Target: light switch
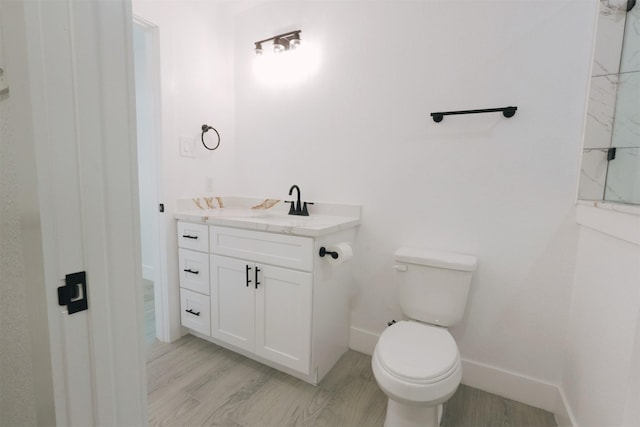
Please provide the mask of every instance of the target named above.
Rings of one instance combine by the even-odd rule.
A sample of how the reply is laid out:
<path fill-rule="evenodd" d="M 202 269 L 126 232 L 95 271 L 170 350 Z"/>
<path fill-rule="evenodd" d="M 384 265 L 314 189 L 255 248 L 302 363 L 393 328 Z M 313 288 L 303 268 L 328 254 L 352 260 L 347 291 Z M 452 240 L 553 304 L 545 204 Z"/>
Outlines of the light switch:
<path fill-rule="evenodd" d="M 195 140 L 193 137 L 181 136 L 180 139 L 180 155 L 183 157 L 195 157 Z"/>

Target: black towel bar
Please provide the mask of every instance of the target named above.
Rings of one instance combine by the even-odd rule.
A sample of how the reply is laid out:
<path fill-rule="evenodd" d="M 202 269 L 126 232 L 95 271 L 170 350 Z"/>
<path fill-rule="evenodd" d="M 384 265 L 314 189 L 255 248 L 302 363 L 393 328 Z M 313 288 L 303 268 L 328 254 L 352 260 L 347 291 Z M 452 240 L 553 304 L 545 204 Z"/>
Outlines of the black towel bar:
<path fill-rule="evenodd" d="M 430 114 L 435 122 L 439 122 L 442 121 L 445 115 L 451 115 L 474 114 L 481 113 L 498 112 L 502 112 L 505 117 L 509 118 L 515 115 L 516 111 L 518 107 L 514 106 L 507 106 L 509 107 L 493 108 L 486 109 L 468 110 L 453 111 L 443 112 L 435 112 Z"/>

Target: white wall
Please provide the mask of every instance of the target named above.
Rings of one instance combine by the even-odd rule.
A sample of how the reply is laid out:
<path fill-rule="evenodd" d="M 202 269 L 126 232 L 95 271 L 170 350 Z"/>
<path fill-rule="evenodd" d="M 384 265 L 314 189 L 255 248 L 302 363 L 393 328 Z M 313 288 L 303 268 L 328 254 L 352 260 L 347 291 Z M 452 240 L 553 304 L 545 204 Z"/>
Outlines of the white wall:
<path fill-rule="evenodd" d="M 10 86 L 10 94 L 0 94 L 0 425 L 51 425 L 55 423 L 54 403 L 43 267 L 41 229 L 35 166 L 35 158 L 27 64 L 23 2 L 3 2 L 0 17 L 0 51 L 0 65 Z"/>
<path fill-rule="evenodd" d="M 562 1 L 388 2 L 271 2 L 238 15 L 236 26 L 235 78 L 236 92 L 236 168 L 239 192 L 248 195 L 283 195 L 293 183 L 301 186 L 303 199 L 363 204 L 363 217 L 355 247 L 352 326 L 375 333 L 381 332 L 388 320 L 401 317 L 390 267 L 394 250 L 402 245 L 426 246 L 477 254 L 480 266 L 474 278 L 465 322 L 452 330 L 465 359 L 554 385 L 561 379 L 562 353 L 575 257 L 576 233 L 573 202 L 577 177 L 596 2 Z M 322 52 L 319 70 L 312 78 L 296 85 L 274 87 L 259 81 L 253 73 L 253 42 L 292 29 L 302 29 L 302 39 Z M 439 125 L 430 120 L 429 112 L 493 107 L 517 104 L 519 112 L 509 120 L 497 114 L 445 118 Z"/>
<path fill-rule="evenodd" d="M 585 226 L 580 228 L 575 279 L 566 344 L 566 356 L 562 386 L 566 401 L 576 423 L 581 427 L 618 426 L 636 426 L 640 424 L 640 239 L 634 243 L 620 239 Z M 602 224 L 617 227 L 624 222 L 633 220 L 624 214 L 609 213 Z M 640 219 L 636 218 L 625 234 L 640 236 Z"/>
<path fill-rule="evenodd" d="M 162 103 L 162 136 L 164 148 L 165 181 L 164 185 L 166 201 L 169 210 L 175 203 L 175 198 L 211 192 L 206 184 L 207 178 L 212 178 L 214 192 L 224 191 L 229 184 L 230 166 L 228 160 L 233 155 L 234 124 L 233 52 L 232 47 L 233 27 L 224 7 L 213 2 L 197 1 L 160 1 L 134 0 L 133 5 L 133 14 L 159 26 Z M 222 136 L 221 147 L 211 154 L 205 151 L 200 141 L 201 127 L 205 123 L 216 127 Z M 182 135 L 196 140 L 196 157 L 179 157 L 179 139 Z"/>
<path fill-rule="evenodd" d="M 163 181 L 160 185 L 159 198 L 165 205 L 164 225 L 167 250 L 166 264 L 170 306 L 170 339 L 174 340 L 180 337 L 178 279 L 174 213 L 177 199 L 214 192 L 218 194 L 233 194 L 235 185 L 233 165 L 235 132 L 234 119 L 233 26 L 227 6 L 215 2 L 197 1 L 169 1 L 133 0 L 133 14 L 158 27 L 160 43 L 161 104 L 162 165 Z M 215 127 L 220 132 L 222 141 L 219 149 L 213 152 L 207 152 L 200 143 L 201 126 L 204 122 Z M 179 147 L 180 137 L 192 138 L 195 142 L 195 157 L 181 157 Z"/>
<path fill-rule="evenodd" d="M 20 224 L 22 212 L 16 206 L 21 189 L 18 174 L 17 150 L 19 150 L 13 124 L 13 117 L 9 96 L 0 94 L 0 172 L 2 173 L 0 181 L 0 267 L 1 278 L 0 319 L 0 346 L 3 350 L 0 359 L 0 424 L 7 425 L 27 425 L 36 423 L 34 380 L 31 370 L 31 349 L 29 339 L 30 334 L 26 309 L 27 290 L 25 284 L 25 270 L 22 240 L 24 232 Z M 6 65 L 0 56 L 0 68 L 6 69 Z"/>

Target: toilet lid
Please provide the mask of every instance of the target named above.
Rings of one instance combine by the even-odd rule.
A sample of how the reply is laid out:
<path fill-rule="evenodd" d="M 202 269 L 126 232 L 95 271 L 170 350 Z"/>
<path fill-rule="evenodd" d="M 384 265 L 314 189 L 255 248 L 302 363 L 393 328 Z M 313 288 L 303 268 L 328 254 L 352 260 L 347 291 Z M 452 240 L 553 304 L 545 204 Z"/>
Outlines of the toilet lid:
<path fill-rule="evenodd" d="M 386 329 L 379 338 L 376 348 L 378 359 L 387 372 L 401 379 L 410 381 L 429 382 L 439 381 L 451 375 L 457 368 L 459 364 L 459 354 L 457 346 L 452 337 L 446 329 L 410 321 L 401 321 Z"/>

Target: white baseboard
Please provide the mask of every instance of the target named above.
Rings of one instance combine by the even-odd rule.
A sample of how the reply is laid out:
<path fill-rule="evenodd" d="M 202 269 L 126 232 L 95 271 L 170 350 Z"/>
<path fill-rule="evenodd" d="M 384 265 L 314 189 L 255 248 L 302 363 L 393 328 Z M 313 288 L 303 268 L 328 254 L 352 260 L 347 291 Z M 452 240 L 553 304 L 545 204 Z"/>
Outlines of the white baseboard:
<path fill-rule="evenodd" d="M 560 427 L 577 427 L 565 397 L 558 385 L 548 383 L 526 376 L 463 358 L 462 363 L 463 376 L 462 383 L 469 386 L 554 413 Z M 350 330 L 349 348 L 368 355 L 372 355 L 379 336 L 378 334 L 352 326 Z"/>
<path fill-rule="evenodd" d="M 566 396 L 561 388 L 559 388 L 559 399 L 557 403 L 557 410 L 555 411 L 555 415 L 558 427 L 580 427 L 576 421 L 570 406 L 568 403 Z"/>
<path fill-rule="evenodd" d="M 366 330 L 352 326 L 350 327 L 349 344 L 349 348 L 356 351 L 372 356 L 374 349 L 380 335 Z"/>
<path fill-rule="evenodd" d="M 557 409 L 557 401 L 561 399 L 559 389 L 556 385 L 547 383 L 536 379 L 477 362 L 462 358 L 462 368 L 463 374 L 462 383 L 497 395 L 546 410 L 555 413 Z"/>

